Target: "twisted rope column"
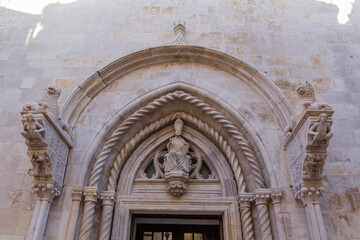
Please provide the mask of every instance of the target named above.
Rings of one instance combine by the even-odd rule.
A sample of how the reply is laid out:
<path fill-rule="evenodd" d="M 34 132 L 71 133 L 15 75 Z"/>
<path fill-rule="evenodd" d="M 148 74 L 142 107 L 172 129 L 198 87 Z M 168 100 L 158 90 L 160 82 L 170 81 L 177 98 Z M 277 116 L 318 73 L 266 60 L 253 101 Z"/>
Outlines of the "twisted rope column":
<path fill-rule="evenodd" d="M 175 119 L 180 118 L 194 125 L 208 137 L 216 143 L 221 150 L 226 156 L 232 168 L 237 184 L 238 188 L 238 192 L 245 192 L 246 186 L 239 161 L 231 147 L 228 143 L 216 130 L 200 120 L 194 117 L 189 114 L 182 112 L 176 112 L 165 117 L 149 125 L 144 128 L 133 137 L 128 142 L 120 151 L 114 164 L 111 170 L 111 174 L 109 178 L 107 189 L 113 191 L 115 190 L 119 175 L 122 167 L 127 158 L 138 144 L 149 135 L 153 132 L 157 130 Z"/>
<path fill-rule="evenodd" d="M 256 189 L 254 193 L 254 200 L 255 200 L 258 213 L 259 223 L 260 224 L 261 238 L 263 240 L 272 240 L 271 226 L 270 221 L 267 204 L 268 199 L 270 198 L 271 191 L 267 189 Z"/>
<path fill-rule="evenodd" d="M 251 211 L 251 203 L 253 195 L 252 193 L 240 193 L 239 195 L 239 199 L 238 201 L 240 206 L 241 222 L 242 228 L 243 240 L 254 240 L 254 233 L 252 220 Z"/>
<path fill-rule="evenodd" d="M 103 207 L 101 219 L 100 226 L 99 240 L 106 240 L 110 239 L 111 228 L 112 222 L 113 211 L 115 200 L 115 191 L 105 191 L 101 193 L 103 204 L 102 202 Z"/>
<path fill-rule="evenodd" d="M 88 187 L 84 187 L 84 191 L 85 201 L 84 211 L 81 224 L 79 240 L 89 240 L 92 232 L 93 224 L 95 213 L 95 209 L 97 201 L 98 195 L 98 188 L 92 186 Z"/>

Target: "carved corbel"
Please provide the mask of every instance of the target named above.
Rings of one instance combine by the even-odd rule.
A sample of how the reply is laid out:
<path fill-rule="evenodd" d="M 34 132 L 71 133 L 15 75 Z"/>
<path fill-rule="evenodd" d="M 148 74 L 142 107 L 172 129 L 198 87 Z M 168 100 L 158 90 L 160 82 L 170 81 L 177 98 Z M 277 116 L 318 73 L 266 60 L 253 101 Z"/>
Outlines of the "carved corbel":
<path fill-rule="evenodd" d="M 312 187 L 317 188 L 322 187 L 322 173 L 326 158 L 329 141 L 333 134 L 331 133 L 332 117 L 334 111 L 330 110 L 307 110 L 297 124 L 292 132 L 285 140 L 284 148 L 287 152 L 290 169 L 292 174 L 293 186 L 295 194 L 303 187 L 311 188 Z"/>
<path fill-rule="evenodd" d="M 55 188 L 61 190 L 62 188 L 64 175 L 69 151 L 73 145 L 70 135 L 64 129 L 68 129 L 61 119 L 57 100 L 60 95 L 60 89 L 50 85 L 45 91 L 43 96 L 39 102 L 27 103 L 24 105 L 21 113 L 23 126 L 23 130 L 21 133 L 25 140 L 28 150 L 27 150 L 32 166 L 31 172 L 34 177 L 34 184 L 40 184 L 42 181 L 45 185 L 49 184 L 53 184 Z"/>
<path fill-rule="evenodd" d="M 327 154 L 327 149 L 329 142 L 333 135 L 331 128 L 333 122 L 332 117 L 334 112 L 328 104 L 316 101 L 314 91 L 310 83 L 306 82 L 301 85 L 297 89 L 300 99 L 299 103 L 291 120 L 292 129 L 286 127 L 284 137 L 284 148 L 287 153 L 292 179 L 293 188 L 296 199 L 301 200 L 305 208 L 307 216 L 311 239 L 326 239 L 325 229 L 323 223 L 318 198 L 323 191 L 322 182 L 322 174 Z"/>
<path fill-rule="evenodd" d="M 37 194 L 37 200 L 32 220 L 27 239 L 42 239 L 47 220 L 48 212 L 53 198 L 61 194 L 69 151 L 73 145 L 72 140 L 69 134 L 69 128 L 62 122 L 59 111 L 57 100 L 60 95 L 60 89 L 50 85 L 45 91 L 44 95 L 39 102 L 30 103 L 26 103 L 23 107 L 21 114 L 22 118 L 23 130 L 21 134 L 25 139 L 25 143 L 27 146 L 27 152 L 32 164 L 31 174 L 33 175 L 33 192 Z"/>

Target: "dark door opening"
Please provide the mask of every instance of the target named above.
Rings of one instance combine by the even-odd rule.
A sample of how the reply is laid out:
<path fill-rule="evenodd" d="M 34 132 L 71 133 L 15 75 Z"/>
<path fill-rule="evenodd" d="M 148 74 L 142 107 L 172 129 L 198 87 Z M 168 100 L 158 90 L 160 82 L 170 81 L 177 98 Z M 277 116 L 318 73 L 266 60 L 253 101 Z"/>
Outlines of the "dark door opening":
<path fill-rule="evenodd" d="M 152 216 L 146 215 L 148 216 L 134 216 L 133 220 L 132 229 L 133 236 L 130 238 L 133 240 L 222 240 L 221 217 L 215 216 Z"/>

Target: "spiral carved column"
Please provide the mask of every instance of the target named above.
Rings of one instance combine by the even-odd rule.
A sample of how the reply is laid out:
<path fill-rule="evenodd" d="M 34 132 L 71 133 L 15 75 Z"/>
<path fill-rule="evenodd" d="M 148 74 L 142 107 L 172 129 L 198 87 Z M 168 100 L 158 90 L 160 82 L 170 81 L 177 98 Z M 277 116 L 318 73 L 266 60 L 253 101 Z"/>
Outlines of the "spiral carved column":
<path fill-rule="evenodd" d="M 79 240 L 86 240 L 90 239 L 91 234 L 93 226 L 93 224 L 95 213 L 95 209 L 97 201 L 98 195 L 98 188 L 92 186 L 88 187 L 84 187 L 84 191 L 85 201 L 84 211 L 81 224 Z"/>
<path fill-rule="evenodd" d="M 100 195 L 102 195 L 103 203 L 102 202 L 103 208 L 102 215 L 101 219 L 100 228 L 99 240 L 106 240 L 110 239 L 111 227 L 112 223 L 113 211 L 115 199 L 115 192 L 113 191 L 105 191 Z"/>
<path fill-rule="evenodd" d="M 267 203 L 270 197 L 271 193 L 272 192 L 268 189 L 256 189 L 254 193 L 254 198 L 256 205 L 258 213 L 260 227 L 261 235 L 261 239 L 264 240 L 272 240 L 272 237 L 270 220 L 269 216 Z"/>
<path fill-rule="evenodd" d="M 242 228 L 243 240 L 254 240 L 254 235 L 252 219 L 251 212 L 251 203 L 253 195 L 252 193 L 240 193 L 239 195 L 239 199 L 238 201 L 240 206 L 241 222 Z"/>

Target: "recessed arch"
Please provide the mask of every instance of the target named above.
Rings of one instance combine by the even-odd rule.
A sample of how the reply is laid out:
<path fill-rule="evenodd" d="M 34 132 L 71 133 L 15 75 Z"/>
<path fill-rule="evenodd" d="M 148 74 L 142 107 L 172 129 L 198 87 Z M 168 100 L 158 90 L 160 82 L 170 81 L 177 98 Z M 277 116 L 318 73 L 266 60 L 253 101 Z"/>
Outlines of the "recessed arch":
<path fill-rule="evenodd" d="M 192 97 L 204 99 L 208 102 L 215 104 L 218 108 L 222 109 L 226 116 L 230 116 L 241 125 L 235 126 L 241 129 L 239 132 L 245 132 L 248 137 L 246 138 L 252 141 L 252 146 L 258 148 L 258 154 L 260 151 L 266 170 L 263 168 L 260 170 L 264 172 L 268 171 L 269 181 L 269 186 L 277 186 L 277 181 L 275 171 L 267 153 L 266 147 L 264 146 L 260 136 L 256 130 L 247 119 L 229 105 L 222 99 L 211 93 L 193 85 L 181 82 L 176 82 L 154 90 L 135 99 L 118 112 L 114 114 L 112 118 L 107 122 L 89 147 L 83 160 L 86 162 L 91 162 L 85 159 L 93 158 L 99 150 L 98 148 L 103 145 L 104 139 L 108 136 L 111 129 L 115 130 L 117 125 L 118 127 L 136 107 L 143 106 L 155 99 L 163 97 L 169 94 L 178 95 L 174 97 L 179 99 L 179 91 L 182 95 L 184 92 Z M 79 174 L 78 177 L 78 184 L 83 184 L 87 176 Z M 90 164 L 86 169 L 90 170 Z"/>

